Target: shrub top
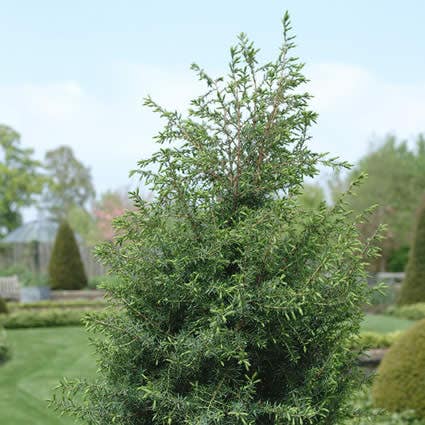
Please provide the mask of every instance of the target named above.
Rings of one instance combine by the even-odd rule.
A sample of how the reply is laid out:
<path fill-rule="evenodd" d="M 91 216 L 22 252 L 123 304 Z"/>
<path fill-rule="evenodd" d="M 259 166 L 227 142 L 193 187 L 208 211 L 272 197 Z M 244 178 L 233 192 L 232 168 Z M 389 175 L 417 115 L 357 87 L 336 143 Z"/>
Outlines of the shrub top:
<path fill-rule="evenodd" d="M 425 417 L 425 320 L 422 320 L 399 337 L 384 358 L 378 370 L 378 374 L 374 382 L 372 394 L 376 407 L 384 408 L 394 412 L 414 409 L 420 417 Z"/>

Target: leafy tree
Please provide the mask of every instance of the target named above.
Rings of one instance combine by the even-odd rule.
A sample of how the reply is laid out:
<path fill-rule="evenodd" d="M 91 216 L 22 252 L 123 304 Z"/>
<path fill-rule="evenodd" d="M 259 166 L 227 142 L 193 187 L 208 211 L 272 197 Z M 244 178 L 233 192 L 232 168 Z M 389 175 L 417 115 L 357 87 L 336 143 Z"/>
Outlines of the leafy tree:
<path fill-rule="evenodd" d="M 94 204 L 93 212 L 96 219 L 97 229 L 99 234 L 103 240 L 112 240 L 114 235 L 114 231 L 112 223 L 115 218 L 123 214 L 128 210 L 133 209 L 132 203 L 127 193 L 119 190 L 109 191 L 102 194 L 101 199 Z"/>
<path fill-rule="evenodd" d="M 418 215 L 416 226 L 415 236 L 411 250 L 410 250 L 408 262 L 406 270 L 406 275 L 401 288 L 399 302 L 401 304 L 410 304 L 422 302 L 425 302 L 425 202 L 423 202 Z"/>
<path fill-rule="evenodd" d="M 357 223 L 348 223 L 344 196 L 330 209 L 324 205 L 316 209 L 304 208 L 298 201 L 306 176 L 315 176 L 322 165 L 339 166 L 338 162 L 313 152 L 308 145 L 309 129 L 317 117 L 308 107 L 310 96 L 300 90 L 306 80 L 301 72 L 303 66 L 290 53 L 294 45 L 288 17 L 283 20 L 284 41 L 277 60 L 262 65 L 257 62 L 257 50 L 244 34 L 240 35 L 238 44 L 230 50 L 231 57 L 228 78 L 213 78 L 196 65 L 191 66 L 208 88 L 205 94 L 193 100 L 187 115 L 166 110 L 149 98 L 145 102 L 167 122 L 155 140 L 163 147 L 149 159 L 140 161 L 137 172 L 157 196 L 148 203 L 135 192 L 133 196 L 137 209 L 116 220 L 118 235 L 113 242 L 104 244 L 97 252 L 118 278 L 107 287 L 112 309 L 89 318 L 89 328 L 100 336 L 96 344 L 99 360 L 99 379 L 94 383 L 65 381 L 63 385 L 64 397 L 56 400 L 60 407 L 91 424 L 337 424 L 352 413 L 348 401 L 357 385 L 356 354 L 350 349 L 353 335 L 358 332 L 368 291 L 362 254 L 375 251 L 359 242 Z"/>
<path fill-rule="evenodd" d="M 40 173 L 40 163 L 33 158 L 33 150 L 20 147 L 20 135 L 10 127 L 0 125 L 0 238 L 17 227 L 22 223 L 21 209 L 31 205 L 34 201 L 34 195 L 40 193 L 42 189 L 43 179 Z"/>
<path fill-rule="evenodd" d="M 92 246 L 103 240 L 102 236 L 97 226 L 96 218 L 92 212 L 77 206 L 75 206 L 70 209 L 67 216 L 67 220 L 71 227 L 80 237 L 82 237 L 87 245 Z"/>
<path fill-rule="evenodd" d="M 82 262 L 78 245 L 73 231 L 67 222 L 63 221 L 59 227 L 54 244 L 49 264 L 49 279 L 51 287 L 55 289 L 81 289 L 87 286 L 87 279 Z"/>
<path fill-rule="evenodd" d="M 380 243 L 382 254 L 380 261 L 375 264 L 375 270 L 385 270 L 388 266 L 388 259 L 401 249 L 405 251 L 409 245 L 412 237 L 413 229 L 411 218 L 414 214 L 417 207 L 417 200 L 421 198 L 425 184 L 425 139 L 422 135 L 418 137 L 412 150 L 406 141 L 398 142 L 394 136 L 388 136 L 383 142 L 362 158 L 343 183 L 338 178 L 331 183 L 331 189 L 347 187 L 351 180 L 356 179 L 361 173 L 365 173 L 369 176 L 359 189 L 357 195 L 351 199 L 352 208 L 357 213 L 374 204 L 379 205 L 372 216 L 360 227 L 364 239 L 370 237 L 381 223 L 385 223 L 387 227 L 386 236 Z"/>
<path fill-rule="evenodd" d="M 68 215 L 72 208 L 76 207 L 85 208 L 88 201 L 92 200 L 95 196 L 95 192 L 91 176 L 90 169 L 82 164 L 75 156 L 71 148 L 67 146 L 63 146 L 47 152 L 45 156 L 44 165 L 48 178 L 48 182 L 43 195 L 41 207 L 49 212 L 51 216 L 60 220 L 67 218 Z"/>

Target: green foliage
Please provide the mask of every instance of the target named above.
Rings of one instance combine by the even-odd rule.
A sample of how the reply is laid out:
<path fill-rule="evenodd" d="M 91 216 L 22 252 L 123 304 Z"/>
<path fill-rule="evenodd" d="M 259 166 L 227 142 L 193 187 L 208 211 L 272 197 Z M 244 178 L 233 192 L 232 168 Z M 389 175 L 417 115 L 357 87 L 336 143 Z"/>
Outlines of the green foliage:
<path fill-rule="evenodd" d="M 88 212 L 84 208 L 77 206 L 73 206 L 69 211 L 67 215 L 67 220 L 72 228 L 78 235 L 82 237 L 87 245 L 93 246 L 97 243 L 102 240 L 101 235 L 97 227 L 97 224 L 94 216 Z"/>
<path fill-rule="evenodd" d="M 95 276 L 89 279 L 88 286 L 91 289 L 102 289 L 106 288 L 111 285 L 115 285 L 117 278 L 118 277 L 110 275 L 106 274 L 108 275 L 96 276 Z"/>
<path fill-rule="evenodd" d="M 10 348 L 8 343 L 7 340 L 5 331 L 0 327 L 0 365 L 6 361 L 10 359 Z"/>
<path fill-rule="evenodd" d="M 0 315 L 0 325 L 7 329 L 31 328 L 63 326 L 78 326 L 82 324 L 82 319 L 87 312 L 87 309 L 46 309 L 48 310 L 30 311 L 14 311 L 7 315 Z"/>
<path fill-rule="evenodd" d="M 370 391 L 369 385 L 364 385 L 361 391 L 353 394 L 353 406 L 358 413 L 353 419 L 347 422 L 348 425 L 425 425 L 425 421 L 417 416 L 413 411 L 409 410 L 403 411 L 399 413 L 390 412 L 374 407 Z"/>
<path fill-rule="evenodd" d="M 400 248 L 396 249 L 390 253 L 388 258 L 387 265 L 387 270 L 390 272 L 403 272 L 406 268 L 408 262 L 410 246 L 401 246 Z"/>
<path fill-rule="evenodd" d="M 289 33 L 289 19 L 286 14 L 283 23 L 284 41 L 277 60 L 261 65 L 257 63 L 257 50 L 243 33 L 231 53 L 228 78 L 212 78 L 196 64 L 192 68 L 208 88 L 205 94 L 193 100 L 187 115 L 165 110 L 149 98 L 145 102 L 167 122 L 156 139 L 162 148 L 149 159 L 140 161 L 137 172 L 157 196 L 147 203 L 136 192 L 132 195 L 137 209 L 115 220 L 118 237 L 98 249 L 98 255 L 119 279 L 106 289 L 112 301 L 123 305 L 121 309 L 112 309 L 100 319 L 97 314 L 89 320 L 89 329 L 99 335 L 96 347 L 99 358 L 99 376 L 95 383 L 65 381 L 62 387 L 64 394 L 58 400 L 59 408 L 92 424 L 250 424 L 337 424 L 352 412 L 348 400 L 361 377 L 356 368 L 357 354 L 349 348 L 362 320 L 362 308 L 369 295 L 363 259 L 376 250 L 359 242 L 357 222 L 349 222 L 344 196 L 330 209 L 324 205 L 314 210 L 302 206 L 298 200 L 305 178 L 317 175 L 322 165 L 346 166 L 311 151 L 308 145 L 310 128 L 317 116 L 308 107 L 310 96 L 300 90 L 306 80 L 301 73 L 302 65 L 291 53 L 294 43 Z M 81 403 L 74 396 L 76 392 L 85 400 Z"/>
<path fill-rule="evenodd" d="M 325 194 L 323 189 L 320 185 L 316 184 L 304 184 L 302 191 L 298 198 L 302 205 L 306 208 L 316 209 L 319 208 L 322 203 L 326 202 L 325 198 Z"/>
<path fill-rule="evenodd" d="M 425 320 L 422 320 L 409 330 L 404 333 L 393 345 L 382 361 L 375 379 L 373 389 L 373 398 L 376 406 L 396 412 L 412 409 L 421 417 L 425 418 Z"/>
<path fill-rule="evenodd" d="M 77 243 L 73 232 L 67 222 L 62 222 L 60 226 L 55 240 L 49 265 L 49 278 L 50 284 L 53 289 L 81 289 L 87 286 L 87 279 Z"/>
<path fill-rule="evenodd" d="M 358 340 L 355 341 L 355 347 L 359 347 L 363 349 L 378 348 L 388 348 L 393 345 L 396 340 L 402 335 L 402 331 L 396 331 L 388 333 L 372 332 L 361 332 L 359 336 Z"/>
<path fill-rule="evenodd" d="M 1 297 L 0 298 L 0 314 L 7 314 L 9 312 L 7 304 L 5 300 Z"/>
<path fill-rule="evenodd" d="M 11 276 L 15 275 L 18 276 L 19 282 L 21 286 L 49 286 L 48 278 L 46 275 L 32 272 L 32 271 L 21 265 L 16 265 L 1 269 L 0 270 L 0 276 Z"/>
<path fill-rule="evenodd" d="M 21 208 L 29 206 L 34 202 L 34 196 L 42 191 L 42 185 L 44 181 L 39 170 L 41 164 L 37 161 L 33 159 L 33 149 L 25 149 L 20 146 L 20 135 L 11 128 L 4 125 L 0 125 L 0 238 L 16 228 L 22 223 Z"/>
<path fill-rule="evenodd" d="M 410 320 L 418 320 L 425 319 L 425 303 L 416 303 L 418 304 L 413 304 L 401 306 L 391 306 L 386 310 L 386 314 L 400 318 Z"/>
<path fill-rule="evenodd" d="M 407 141 L 398 141 L 395 137 L 390 135 L 379 144 L 372 146 L 371 151 L 360 160 L 358 164 L 348 175 L 345 179 L 337 178 L 335 182 L 331 182 L 331 189 L 335 189 L 334 194 L 339 192 L 362 173 L 366 173 L 368 177 L 358 191 L 357 196 L 353 197 L 350 202 L 353 209 L 357 213 L 374 204 L 379 205 L 369 220 L 361 226 L 361 233 L 365 239 L 374 233 L 378 225 L 384 222 L 387 226 L 386 238 L 381 241 L 382 257 L 374 266 L 376 272 L 388 269 L 388 261 L 399 248 L 409 246 L 414 229 L 412 225 L 412 218 L 417 208 L 418 199 L 422 197 L 425 184 L 425 139 L 422 135 L 418 136 L 412 150 Z"/>
<path fill-rule="evenodd" d="M 394 305 L 397 300 L 399 292 L 399 285 L 387 285 L 377 290 L 373 291 L 370 298 L 369 303 L 366 307 L 366 311 L 372 311 L 375 313 L 380 313 L 386 310 L 390 306 Z"/>
<path fill-rule="evenodd" d="M 425 203 L 423 203 L 418 214 L 414 238 L 412 247 L 410 251 L 408 263 L 406 269 L 406 274 L 401 288 L 399 300 L 398 299 L 400 305 L 411 304 L 425 302 Z"/>
<path fill-rule="evenodd" d="M 46 187 L 44 191 L 41 205 L 43 209 L 48 211 L 52 217 L 61 220 L 67 219 L 69 214 L 73 208 L 85 208 L 87 202 L 93 199 L 95 195 L 95 191 L 93 186 L 90 169 L 80 162 L 74 155 L 72 149 L 68 146 L 61 146 L 53 150 L 47 152 L 45 156 L 44 165 L 48 179 Z"/>

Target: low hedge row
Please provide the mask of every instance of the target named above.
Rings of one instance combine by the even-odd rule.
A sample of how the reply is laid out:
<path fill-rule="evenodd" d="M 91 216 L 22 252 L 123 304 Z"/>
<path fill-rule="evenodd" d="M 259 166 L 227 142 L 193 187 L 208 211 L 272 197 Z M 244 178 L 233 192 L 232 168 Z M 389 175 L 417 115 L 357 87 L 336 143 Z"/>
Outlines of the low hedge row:
<path fill-rule="evenodd" d="M 402 335 L 402 331 L 397 331 L 393 332 L 384 334 L 375 332 L 361 332 L 358 339 L 354 344 L 362 349 L 381 348 L 388 348 Z"/>
<path fill-rule="evenodd" d="M 391 306 L 386 310 L 386 314 L 396 317 L 404 319 L 413 320 L 421 320 L 425 318 L 425 303 L 418 303 L 409 305 L 401 306 Z"/>
<path fill-rule="evenodd" d="M 0 314 L 0 325 L 7 329 L 29 328 L 46 327 L 71 326 L 78 326 L 82 324 L 81 320 L 88 310 L 67 309 L 69 310 L 59 309 L 45 309 L 47 310 L 31 311 L 16 311 L 9 314 Z"/>
<path fill-rule="evenodd" d="M 46 327 L 67 326 L 77 326 L 82 325 L 82 319 L 89 311 L 99 311 L 99 309 L 82 309 L 72 308 L 74 309 L 52 308 L 48 309 L 36 309 L 30 310 L 20 309 L 13 311 L 9 314 L 0 314 L 0 325 L 7 329 Z M 361 332 L 359 337 L 353 343 L 353 348 L 359 349 L 380 348 L 386 348 L 390 347 L 402 332 L 395 332 L 384 334 L 373 332 Z"/>
<path fill-rule="evenodd" d="M 88 308 L 92 309 L 99 308 L 106 306 L 106 300 L 77 300 L 61 301 L 43 300 L 45 301 L 29 302 L 28 303 L 10 302 L 8 303 L 8 307 L 10 311 L 23 310 L 31 310 L 54 309 L 59 309 Z"/>

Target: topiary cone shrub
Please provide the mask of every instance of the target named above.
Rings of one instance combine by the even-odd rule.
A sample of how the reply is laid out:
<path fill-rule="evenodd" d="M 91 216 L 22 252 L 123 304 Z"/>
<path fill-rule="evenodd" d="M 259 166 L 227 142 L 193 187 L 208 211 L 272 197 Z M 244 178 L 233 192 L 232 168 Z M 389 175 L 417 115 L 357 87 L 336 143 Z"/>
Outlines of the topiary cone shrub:
<path fill-rule="evenodd" d="M 76 290 L 81 289 L 87 286 L 87 279 L 74 233 L 67 222 L 62 222 L 59 227 L 54 244 L 49 264 L 49 281 L 52 289 Z"/>
<path fill-rule="evenodd" d="M 406 269 L 406 274 L 400 292 L 398 303 L 402 305 L 425 302 L 425 201 L 418 212 L 418 213 L 413 243 L 409 253 L 409 257 Z"/>
<path fill-rule="evenodd" d="M 227 424 L 336 424 L 352 414 L 349 400 L 360 379 L 356 366 L 357 356 L 351 349 L 353 335 L 358 332 L 368 291 L 363 256 L 374 253 L 374 249 L 360 243 L 357 223 L 350 223 L 344 196 L 330 209 L 323 203 L 316 209 L 303 207 L 299 199 L 305 177 L 317 175 L 322 165 L 340 166 L 338 162 L 313 152 L 309 147 L 309 129 L 317 117 L 308 107 L 309 95 L 300 90 L 306 80 L 301 73 L 302 65 L 290 53 L 294 45 L 289 32 L 289 19 L 286 14 L 283 23 L 284 41 L 276 61 L 260 65 L 257 61 L 257 50 L 243 33 L 231 51 L 229 75 L 224 79 L 210 77 L 196 65 L 192 67 L 207 87 L 205 94 L 193 100 L 187 115 L 165 110 L 150 99 L 145 102 L 167 122 L 155 140 L 163 147 L 148 160 L 140 161 L 137 172 L 157 196 L 150 202 L 144 201 L 137 192 L 132 195 L 137 208 L 115 221 L 117 236 L 114 242 L 99 247 L 97 253 L 117 279 L 107 287 L 110 303 L 121 306 L 87 319 L 89 329 L 99 336 L 96 346 L 100 372 L 96 382 L 64 382 L 56 403 L 62 411 L 73 414 L 91 424 Z"/>
<path fill-rule="evenodd" d="M 405 410 L 415 410 L 420 417 L 425 417 L 425 320 L 422 320 L 398 338 L 385 356 L 378 370 L 374 383 L 372 392 L 374 403 L 376 407 L 383 408 L 393 412 L 397 412 Z"/>

